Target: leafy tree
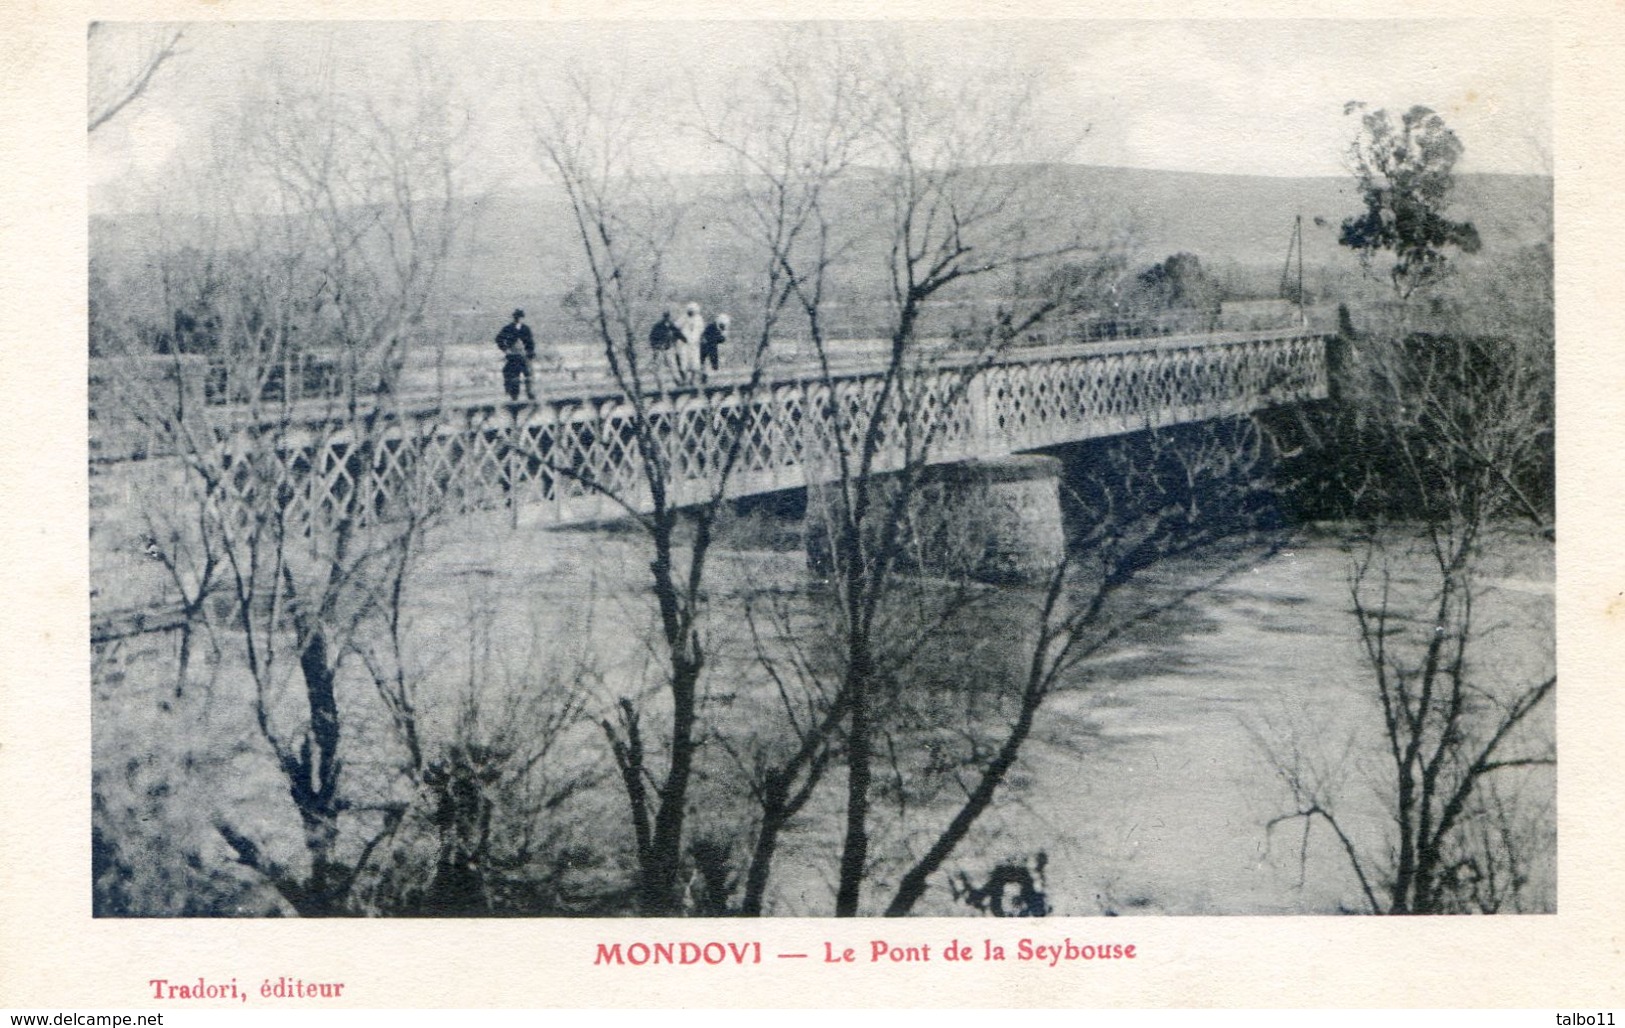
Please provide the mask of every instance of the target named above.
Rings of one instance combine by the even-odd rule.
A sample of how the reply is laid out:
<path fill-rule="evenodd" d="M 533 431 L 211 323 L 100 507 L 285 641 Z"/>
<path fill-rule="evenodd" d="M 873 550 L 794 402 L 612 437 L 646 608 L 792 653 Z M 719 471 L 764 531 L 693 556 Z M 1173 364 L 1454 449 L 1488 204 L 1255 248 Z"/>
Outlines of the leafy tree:
<path fill-rule="evenodd" d="M 1181 251 L 1138 275 L 1139 286 L 1160 299 L 1166 308 L 1216 308 L 1220 299 L 1221 287 L 1202 267 L 1197 255 Z"/>
<path fill-rule="evenodd" d="M 1128 273 L 1126 256 L 1119 252 L 1109 252 L 1092 259 L 1067 261 L 1042 278 L 1038 288 L 1039 295 L 1052 295 L 1059 298 L 1058 313 L 1069 316 L 1090 315 L 1110 308 Z"/>
<path fill-rule="evenodd" d="M 1445 214 L 1454 184 L 1453 168 L 1464 150 L 1458 138 L 1439 115 L 1425 106 L 1413 106 L 1396 122 L 1385 109 L 1368 110 L 1363 103 L 1352 102 L 1345 106 L 1345 114 L 1361 113 L 1361 130 L 1349 151 L 1365 209 L 1361 215 L 1343 221 L 1338 242 L 1357 251 L 1365 268 L 1370 272 L 1382 253 L 1391 255 L 1393 262 L 1386 272 L 1398 298 L 1405 300 L 1446 274 L 1448 247 L 1472 254 L 1481 247 L 1478 232 L 1470 222 L 1452 220 Z"/>
<path fill-rule="evenodd" d="M 1070 326 L 1068 334 L 1073 339 L 1115 337 L 1118 329 L 1116 318 L 1121 312 L 1124 288 L 1132 277 L 1126 252 L 1114 248 L 1093 257 L 1064 261 L 1035 282 L 1035 295 L 1052 299 L 1056 303 L 1055 314 Z"/>
<path fill-rule="evenodd" d="M 1201 266 L 1199 258 L 1194 254 L 1181 251 L 1140 273 L 1134 282 L 1133 305 L 1146 315 L 1173 312 L 1194 312 L 1203 322 L 1189 327 L 1210 331 L 1218 318 L 1224 291 L 1219 282 Z"/>

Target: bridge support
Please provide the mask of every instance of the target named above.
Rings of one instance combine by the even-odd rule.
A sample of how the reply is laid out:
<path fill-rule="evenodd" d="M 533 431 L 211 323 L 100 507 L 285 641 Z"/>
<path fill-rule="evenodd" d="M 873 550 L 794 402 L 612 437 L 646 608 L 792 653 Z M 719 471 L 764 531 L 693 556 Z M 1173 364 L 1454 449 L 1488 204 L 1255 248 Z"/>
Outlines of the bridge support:
<path fill-rule="evenodd" d="M 1065 543 L 1059 496 L 1062 463 L 1054 458 L 1035 455 L 1015 455 L 933 466 L 923 471 L 908 509 L 909 529 L 902 542 L 899 567 L 911 572 L 970 578 L 997 583 L 1035 583 L 1044 581 L 1063 558 Z M 816 573 L 829 574 L 833 569 L 832 504 L 838 501 L 838 489 L 829 485 L 809 489 L 806 522 L 806 542 L 809 565 Z M 899 487 L 899 476 L 882 476 L 879 504 L 888 502 L 887 490 Z"/>

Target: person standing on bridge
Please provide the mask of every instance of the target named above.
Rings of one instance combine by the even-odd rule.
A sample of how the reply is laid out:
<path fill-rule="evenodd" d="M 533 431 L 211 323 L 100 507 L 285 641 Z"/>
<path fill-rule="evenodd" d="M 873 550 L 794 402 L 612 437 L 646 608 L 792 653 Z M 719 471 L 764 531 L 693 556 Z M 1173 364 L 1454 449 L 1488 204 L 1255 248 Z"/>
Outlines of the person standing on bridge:
<path fill-rule="evenodd" d="M 724 313 L 717 316 L 713 322 L 706 327 L 700 341 L 700 355 L 701 374 L 703 378 L 707 365 L 712 372 L 719 370 L 720 350 L 727 343 L 730 320 L 729 315 Z"/>
<path fill-rule="evenodd" d="M 667 371 L 673 371 L 674 351 L 681 338 L 681 332 L 668 309 L 651 330 L 649 336 L 649 346 L 656 358 L 655 371 L 657 376 L 661 374 L 663 368 Z"/>
<path fill-rule="evenodd" d="M 502 371 L 505 391 L 511 401 L 518 402 L 521 379 L 527 400 L 535 401 L 532 366 L 536 353 L 534 337 L 529 326 L 524 324 L 525 312 L 521 309 L 514 309 L 512 316 L 512 321 L 501 329 L 494 340 L 505 357 Z"/>
<path fill-rule="evenodd" d="M 684 316 L 677 324 L 680 335 L 676 349 L 676 364 L 678 381 L 686 385 L 699 380 L 702 338 L 706 330 L 706 325 L 698 303 L 690 301 L 686 306 Z"/>

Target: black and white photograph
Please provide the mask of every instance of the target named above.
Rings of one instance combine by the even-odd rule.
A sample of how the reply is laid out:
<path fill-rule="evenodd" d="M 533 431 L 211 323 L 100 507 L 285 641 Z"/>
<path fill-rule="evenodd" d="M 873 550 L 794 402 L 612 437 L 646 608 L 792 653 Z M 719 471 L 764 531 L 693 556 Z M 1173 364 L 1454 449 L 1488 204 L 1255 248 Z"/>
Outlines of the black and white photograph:
<path fill-rule="evenodd" d="M 89 833 L 78 874 L 94 918 L 1104 918 L 1164 915 L 1549 915 L 1558 913 L 1553 27 L 1547 20 L 289 22 L 91 22 L 87 27 Z"/>

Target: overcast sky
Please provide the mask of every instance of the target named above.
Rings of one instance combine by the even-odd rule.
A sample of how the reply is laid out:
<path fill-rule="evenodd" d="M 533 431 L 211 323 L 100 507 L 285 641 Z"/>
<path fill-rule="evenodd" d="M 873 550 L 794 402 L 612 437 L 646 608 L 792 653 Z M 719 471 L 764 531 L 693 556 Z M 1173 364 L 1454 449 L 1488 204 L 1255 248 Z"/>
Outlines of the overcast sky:
<path fill-rule="evenodd" d="M 1342 110 L 1350 99 L 1400 109 L 1419 103 L 1438 109 L 1466 145 L 1462 171 L 1550 173 L 1551 97 L 1550 33 L 1546 23 L 1478 20 L 1306 20 L 1298 21 L 1080 21 L 857 23 L 853 31 L 897 35 L 939 67 L 1040 70 L 1040 121 L 1069 136 L 1088 126 L 1070 159 L 1082 163 L 1222 173 L 1297 176 L 1344 175 L 1343 156 L 1356 124 Z M 165 67 L 148 95 L 91 138 L 92 210 L 137 206 L 170 178 L 173 160 L 204 147 L 216 120 L 241 117 L 266 69 L 279 66 L 298 78 L 325 76 L 342 88 L 381 92 L 400 87 L 413 52 L 429 53 L 455 77 L 474 109 L 480 131 L 475 154 L 485 167 L 509 167 L 520 181 L 535 171 L 518 112 L 519 84 L 540 79 L 565 60 L 605 70 L 629 84 L 667 82 L 675 106 L 691 88 L 715 89 L 750 71 L 778 27 L 763 23 L 306 23 L 203 23 L 185 26 L 184 53 Z M 92 53 L 93 63 L 118 60 L 121 41 L 135 44 L 146 28 L 118 25 Z"/>

